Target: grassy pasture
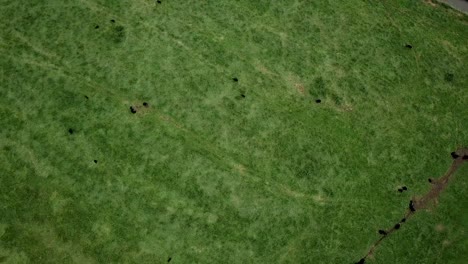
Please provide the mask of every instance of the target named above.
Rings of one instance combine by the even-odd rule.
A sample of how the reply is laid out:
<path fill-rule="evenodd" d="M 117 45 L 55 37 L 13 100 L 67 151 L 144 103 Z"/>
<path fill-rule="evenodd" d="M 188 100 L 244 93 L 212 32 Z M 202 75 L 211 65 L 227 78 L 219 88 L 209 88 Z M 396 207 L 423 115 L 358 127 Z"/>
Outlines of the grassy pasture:
<path fill-rule="evenodd" d="M 468 144 L 468 16 L 428 1 L 393 0 L 303 1 L 237 0 L 163 1 L 135 0 L 22 1 L 0 0 L 0 263 L 168 263 L 211 263 L 353 263 L 361 258 L 379 236 L 376 230 L 389 227 L 401 218 L 411 197 L 428 191 L 427 178 L 441 176 L 451 164 L 450 151 Z M 383 242 L 367 263 L 461 263 L 468 258 L 468 204 L 467 187 L 468 165 L 463 166 L 439 200 L 439 207 L 419 213 Z M 409 189 L 401 193 L 396 190 L 405 185 Z"/>

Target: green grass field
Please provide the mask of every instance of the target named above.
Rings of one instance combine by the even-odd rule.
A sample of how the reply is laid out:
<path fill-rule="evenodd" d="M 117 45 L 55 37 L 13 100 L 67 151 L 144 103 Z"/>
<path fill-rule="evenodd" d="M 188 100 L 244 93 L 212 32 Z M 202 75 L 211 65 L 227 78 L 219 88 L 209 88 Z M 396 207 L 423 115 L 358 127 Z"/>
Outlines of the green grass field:
<path fill-rule="evenodd" d="M 274 1 L 180 0 L 133 0 L 23 1 L 0 0 L 0 263 L 198 263 L 354 263 L 364 256 L 379 236 L 377 230 L 393 226 L 403 215 L 411 198 L 429 191 L 428 177 L 441 177 L 453 161 L 449 153 L 468 143 L 468 16 L 425 0 Z M 385 240 L 365 263 L 432 264 L 466 263 L 468 256 L 468 163 L 460 168 L 434 208 L 419 212 Z M 396 191 L 406 185 L 408 191 Z"/>

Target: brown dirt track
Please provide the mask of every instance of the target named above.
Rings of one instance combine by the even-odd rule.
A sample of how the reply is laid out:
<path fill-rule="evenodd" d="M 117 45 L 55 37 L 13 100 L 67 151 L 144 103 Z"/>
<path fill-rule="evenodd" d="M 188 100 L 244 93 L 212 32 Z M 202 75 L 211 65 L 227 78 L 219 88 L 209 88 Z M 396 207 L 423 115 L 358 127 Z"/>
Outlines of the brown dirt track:
<path fill-rule="evenodd" d="M 458 169 L 464 162 L 468 162 L 468 148 L 460 148 L 452 153 L 453 160 L 452 164 L 444 175 L 437 179 L 431 179 L 431 189 L 424 195 L 420 197 L 415 197 L 411 200 L 402 220 L 394 226 L 388 230 L 384 230 L 385 234 L 378 240 L 372 245 L 368 252 L 358 263 L 364 263 L 365 259 L 373 254 L 379 244 L 387 237 L 392 233 L 398 229 L 399 229 L 401 224 L 406 222 L 409 218 L 422 209 L 427 209 L 431 206 L 436 206 L 438 203 L 438 199 L 442 191 L 447 187 L 450 180 L 455 173 Z"/>

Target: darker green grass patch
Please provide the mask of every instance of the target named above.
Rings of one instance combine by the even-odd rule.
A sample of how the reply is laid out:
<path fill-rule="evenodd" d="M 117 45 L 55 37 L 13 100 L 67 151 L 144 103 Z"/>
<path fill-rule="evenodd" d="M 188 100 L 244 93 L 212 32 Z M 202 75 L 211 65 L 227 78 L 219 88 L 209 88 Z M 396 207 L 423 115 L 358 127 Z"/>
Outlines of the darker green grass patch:
<path fill-rule="evenodd" d="M 452 73 L 446 73 L 444 76 L 444 80 L 448 82 L 453 82 L 454 80 L 454 74 Z"/>
<path fill-rule="evenodd" d="M 116 43 L 120 43 L 124 41 L 126 36 L 126 34 L 125 27 L 120 25 L 115 27 L 112 30 L 112 40 Z"/>

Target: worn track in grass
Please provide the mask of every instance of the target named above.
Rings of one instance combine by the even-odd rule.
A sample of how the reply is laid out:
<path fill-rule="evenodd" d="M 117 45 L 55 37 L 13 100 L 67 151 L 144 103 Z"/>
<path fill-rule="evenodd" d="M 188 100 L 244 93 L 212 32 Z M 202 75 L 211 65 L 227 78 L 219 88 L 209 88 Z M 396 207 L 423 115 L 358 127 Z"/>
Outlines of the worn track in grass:
<path fill-rule="evenodd" d="M 368 256 L 372 255 L 383 240 L 389 235 L 399 229 L 401 224 L 406 222 L 410 218 L 419 210 L 423 209 L 427 209 L 431 206 L 438 204 L 438 199 L 443 190 L 447 188 L 449 181 L 451 178 L 464 162 L 468 162 L 468 148 L 461 148 L 451 153 L 454 160 L 452 164 L 444 175 L 437 179 L 433 179 L 429 178 L 429 180 L 432 185 L 431 189 L 424 196 L 420 197 L 415 197 L 411 200 L 402 220 L 391 228 L 384 230 L 380 231 L 383 236 L 374 243 L 364 258 L 363 257 L 357 264 L 362 264 Z"/>

